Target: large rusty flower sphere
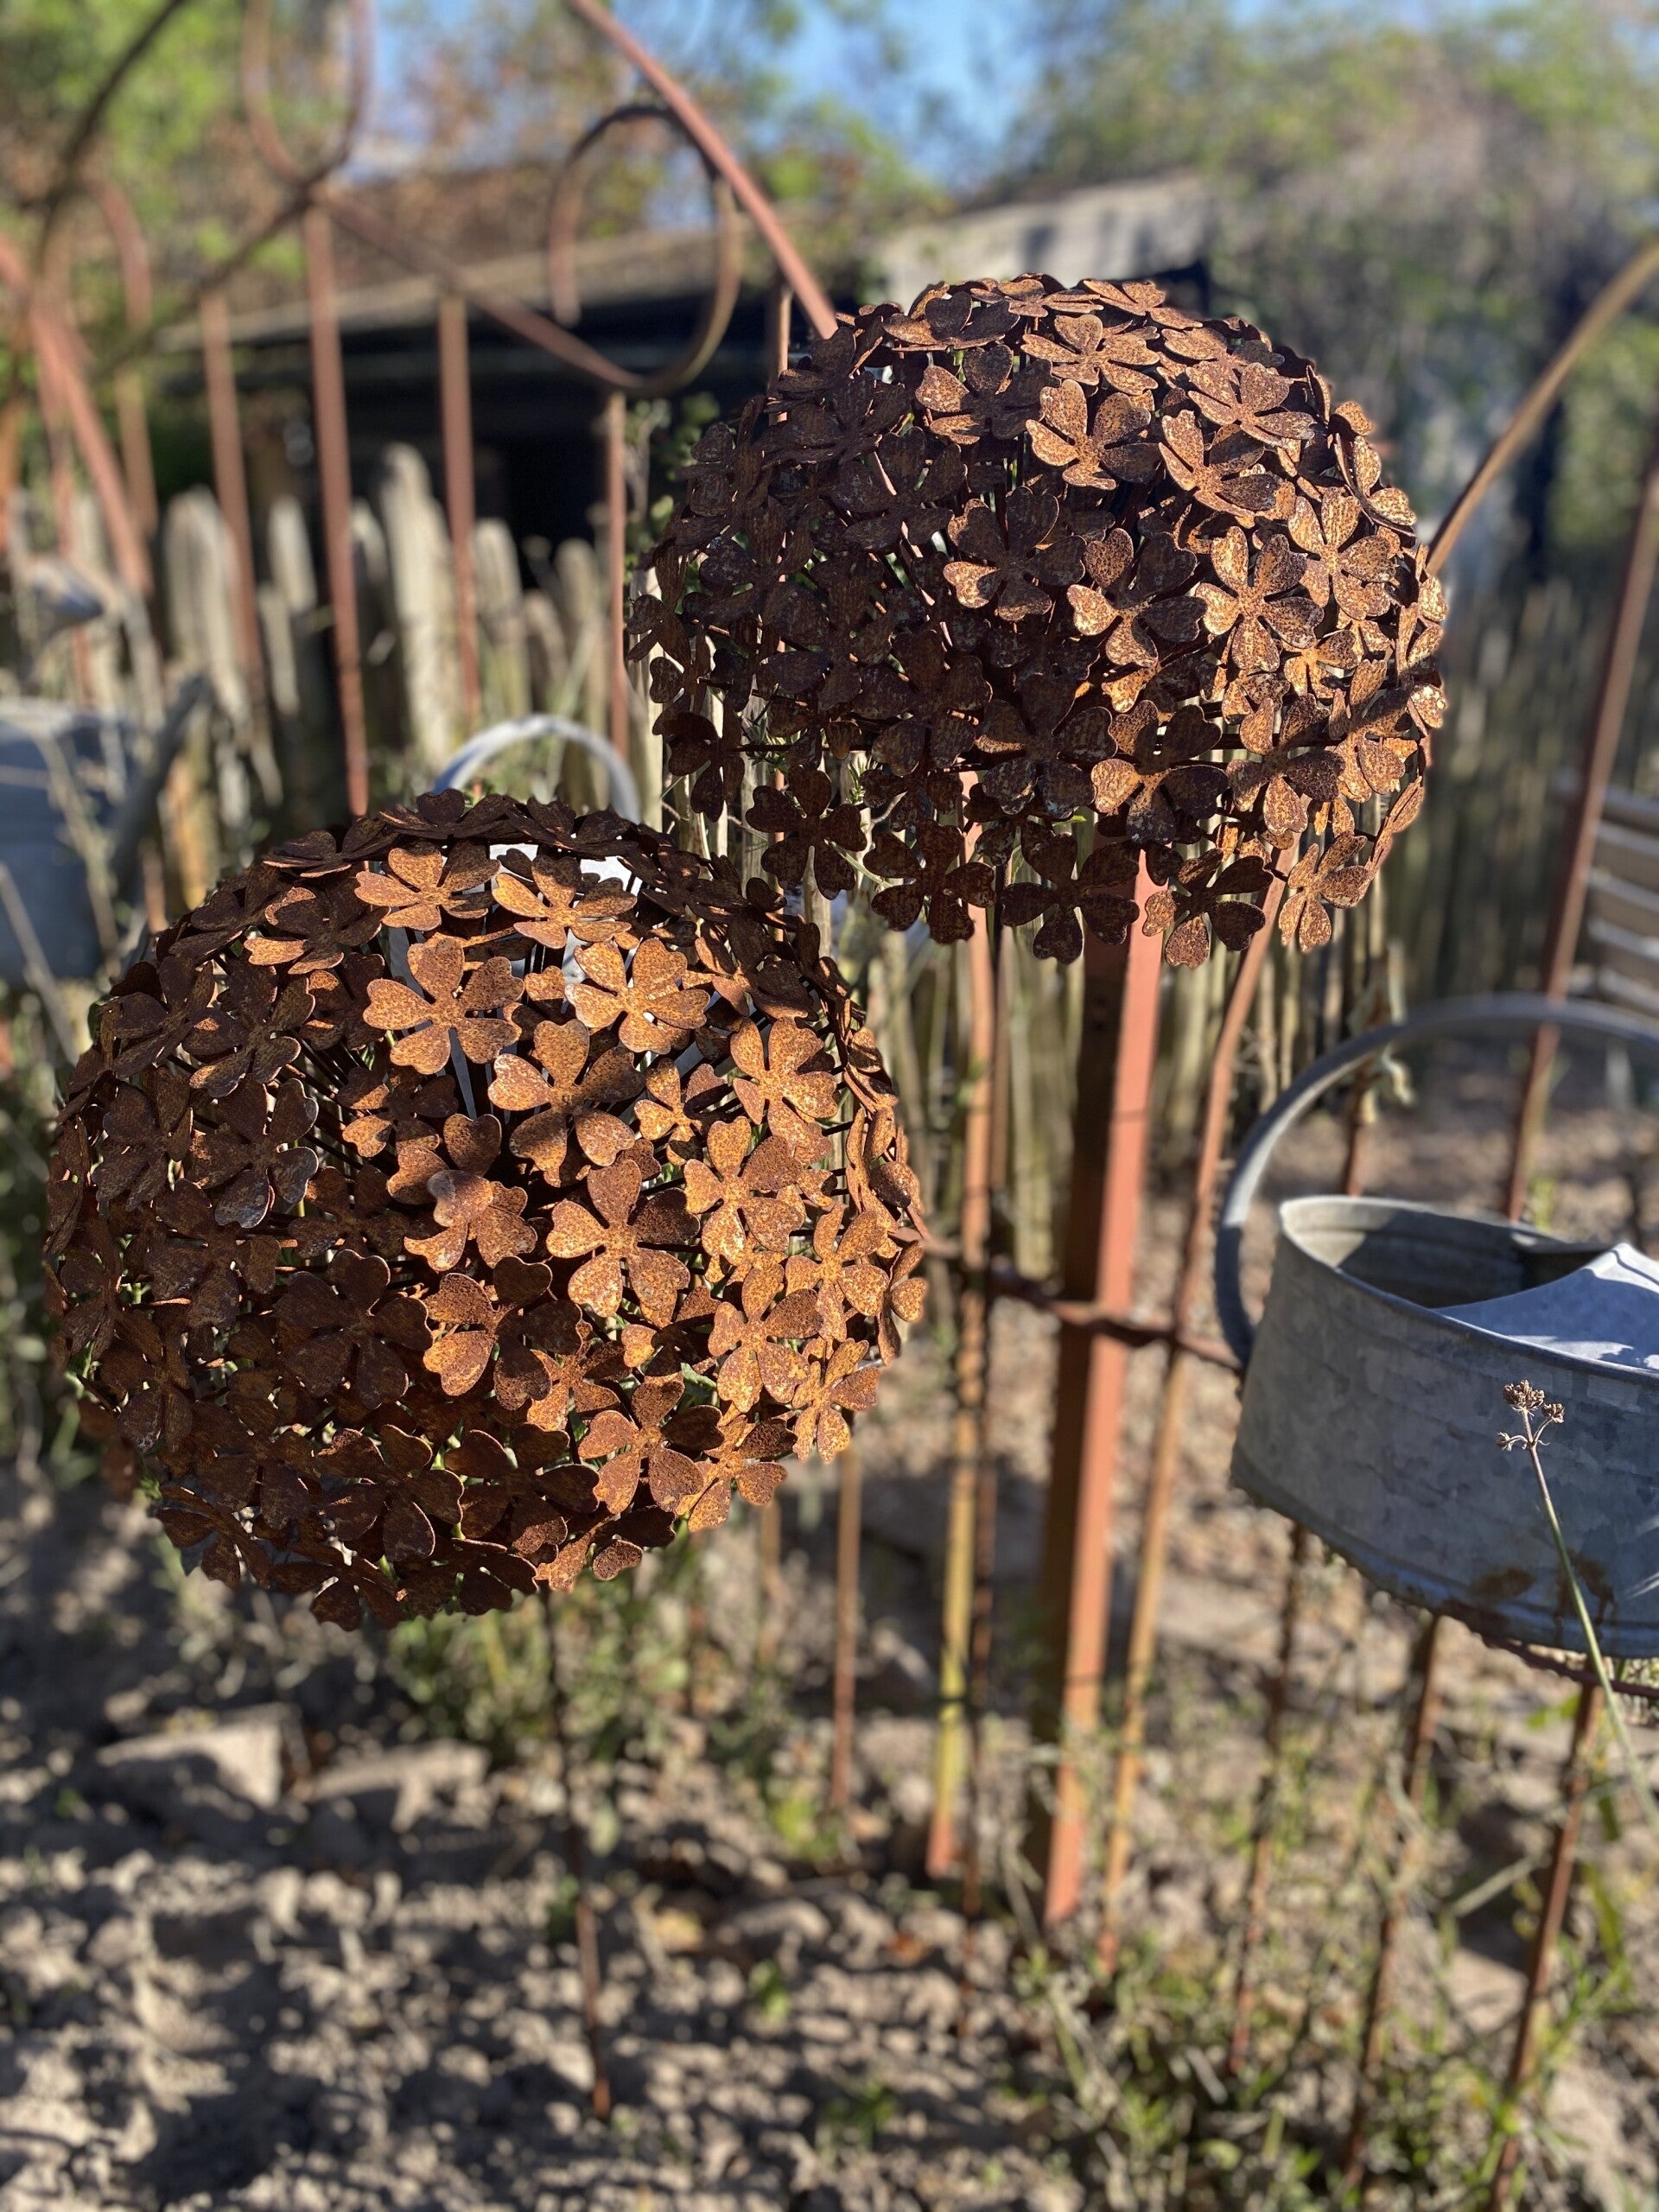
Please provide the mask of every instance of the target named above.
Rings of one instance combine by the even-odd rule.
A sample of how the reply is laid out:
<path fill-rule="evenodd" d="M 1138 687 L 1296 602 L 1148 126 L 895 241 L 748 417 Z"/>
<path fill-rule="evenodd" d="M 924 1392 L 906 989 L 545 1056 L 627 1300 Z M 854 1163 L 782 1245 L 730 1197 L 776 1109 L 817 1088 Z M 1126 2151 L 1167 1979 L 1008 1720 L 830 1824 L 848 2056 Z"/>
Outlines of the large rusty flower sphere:
<path fill-rule="evenodd" d="M 214 1577 L 312 1595 L 313 1611 L 338 1624 L 509 1605 L 517 1592 L 617 1573 L 675 1531 L 721 1522 L 733 1496 L 769 1500 L 789 1452 L 836 1453 L 921 1300 L 916 1194 L 885 1075 L 839 976 L 773 891 L 614 817 L 446 793 L 293 843 L 216 891 L 117 986 L 72 1083 L 54 1161 L 48 1249 L 62 1351 L 86 1378 L 87 1423 L 108 1438 L 116 1475 L 156 1474 L 162 1526 Z"/>
<path fill-rule="evenodd" d="M 1330 938 L 1332 906 L 1355 904 L 1416 807 L 1441 696 L 1434 662 L 1444 609 L 1402 493 L 1385 486 L 1363 412 L 1337 404 L 1313 366 L 1243 322 L 1183 314 L 1151 286 L 1028 277 L 931 288 L 907 314 L 890 304 L 861 311 L 731 424 L 706 433 L 655 563 L 662 595 L 639 601 L 633 647 L 650 658 L 673 775 L 690 779 L 691 804 L 709 815 L 742 805 L 746 758 L 767 763 L 747 818 L 778 836 L 766 863 L 785 884 L 800 881 L 809 857 L 821 890 L 850 888 L 855 861 L 886 883 L 873 903 L 889 925 L 963 938 L 973 906 L 1037 928 L 1039 952 L 1074 959 L 1085 923 L 1105 939 L 1122 938 L 1135 917 L 1140 856 L 1155 883 L 1143 917 L 1178 965 L 1249 941 L 1273 877 L 1287 879 L 1282 927 L 1308 950 Z"/>

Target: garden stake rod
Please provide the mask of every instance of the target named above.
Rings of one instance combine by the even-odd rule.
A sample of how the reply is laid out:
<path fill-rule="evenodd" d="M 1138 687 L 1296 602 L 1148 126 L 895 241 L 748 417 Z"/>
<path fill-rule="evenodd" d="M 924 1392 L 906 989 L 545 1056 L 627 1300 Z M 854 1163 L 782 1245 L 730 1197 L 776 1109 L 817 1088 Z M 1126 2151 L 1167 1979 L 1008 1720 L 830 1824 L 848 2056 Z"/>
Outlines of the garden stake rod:
<path fill-rule="evenodd" d="M 991 1234 L 992 1092 L 997 996 L 988 922 L 984 909 L 977 909 L 966 949 L 969 1010 L 966 1077 L 963 1084 L 963 1156 L 951 1478 L 944 1559 L 938 1721 L 934 1750 L 933 1804 L 926 1853 L 926 1870 L 936 1881 L 952 1872 L 957 1864 L 957 1801 L 964 1770 L 966 1707 L 975 1596 L 975 1528 L 976 1497 L 984 1449 L 988 1314 L 987 1279 Z"/>
<path fill-rule="evenodd" d="M 838 1484 L 831 1751 L 828 1805 L 832 1815 L 842 1815 L 849 1809 L 855 1737 L 857 1655 L 860 1614 L 860 1578 L 861 1480 L 858 1446 L 853 1443 L 841 1455 Z"/>
<path fill-rule="evenodd" d="M 1183 1435 L 1192 1352 L 1180 1341 L 1196 1321 L 1205 1290 L 1214 1203 L 1226 1137 L 1237 1051 L 1268 954 L 1283 887 L 1276 883 L 1268 892 L 1262 925 L 1243 952 L 1231 986 L 1211 1071 L 1200 1144 L 1188 1209 L 1181 1271 L 1171 1311 L 1168 1357 L 1145 1505 L 1141 1543 L 1126 1667 L 1123 1714 L 1104 1878 L 1099 1955 L 1103 1972 L 1114 1970 L 1120 1938 L 1122 1901 L 1133 1844 L 1133 1814 L 1143 1768 L 1147 1707 L 1168 1547 L 1171 1507 Z"/>
<path fill-rule="evenodd" d="M 441 413 L 446 506 L 454 576 L 457 638 L 464 718 L 469 733 L 477 728 L 481 717 L 474 542 L 476 508 L 467 314 L 466 302 L 453 292 L 445 292 L 439 303 L 438 323 Z"/>

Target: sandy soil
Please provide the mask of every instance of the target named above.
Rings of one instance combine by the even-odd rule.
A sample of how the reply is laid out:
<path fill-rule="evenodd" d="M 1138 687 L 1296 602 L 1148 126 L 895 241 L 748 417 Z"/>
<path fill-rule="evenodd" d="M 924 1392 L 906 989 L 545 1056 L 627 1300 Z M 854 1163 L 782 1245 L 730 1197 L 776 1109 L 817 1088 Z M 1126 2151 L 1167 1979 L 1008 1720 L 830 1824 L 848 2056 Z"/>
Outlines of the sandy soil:
<path fill-rule="evenodd" d="M 177 1573 L 138 1509 L 10 1478 L 0 1547 L 0 1987 L 11 2031 L 0 2050 L 0 2203 L 22 2212 L 241 2207 L 340 2212 L 397 2208 L 796 2209 L 1075 2208 L 1096 2201 L 1061 2148 L 1054 2040 L 1013 1992 L 1011 1924 L 995 1916 L 964 1952 L 962 1919 L 921 1884 L 936 1592 L 947 1483 L 945 1371 L 918 1338 L 866 1431 L 866 1618 L 855 1852 L 834 1872 L 791 1840 L 713 1754 L 717 1728 L 677 1713 L 658 1759 L 616 1766 L 594 1833 L 613 2120 L 594 2118 L 563 1847 L 563 1789 L 550 1751 L 505 1759 L 428 1732 L 375 1649 Z M 1132 1926 L 1171 1953 L 1228 1938 L 1240 1919 L 1244 1834 L 1260 1775 L 1261 1682 L 1276 1647 L 1287 1532 L 1226 1486 L 1235 1383 L 1208 1370 L 1197 1389 L 1175 1522 L 1154 1740 L 1128 1904 Z M 1298 1923 L 1313 1918 L 1363 1831 L 1361 1780 L 1384 1770 L 1414 1621 L 1334 1562 L 1318 1569 L 1292 1711 L 1318 1789 L 1278 1872 L 1264 1974 L 1294 1976 Z M 1561 1689 L 1454 1630 L 1424 1899 L 1443 1903 L 1508 1866 L 1538 1864 L 1567 1735 Z M 999 1706 L 991 1735 L 991 1803 L 1014 1804 L 1027 1759 L 1016 1663 L 1041 1528 L 1054 1340 L 1040 1316 L 1005 1306 L 996 1321 L 993 1440 L 1002 1478 L 998 1541 Z M 1659 2173 L 1659 2026 L 1635 2008 L 1595 2023 L 1553 2086 L 1557 2143 L 1538 2203 L 1649 2204 Z M 1443 1969 L 1427 1904 L 1411 1916 L 1402 1970 L 1407 2003 L 1501 2057 L 1520 1994 L 1524 1929 L 1504 1890 L 1456 1923 Z M 1491 1198 L 1504 1090 L 1491 1063 L 1453 1060 L 1428 1109 L 1385 1119 L 1372 1152 L 1374 1185 L 1464 1205 Z M 823 1770 L 834 1512 L 827 1481 L 805 1471 L 791 1487 L 781 1613 L 798 1715 L 775 1756 L 810 1794 Z M 1644 1202 L 1629 1129 L 1580 1072 L 1543 1187 L 1565 1231 L 1625 1233 Z M 1126 1620 L 1161 1355 L 1133 1359 L 1124 1446 L 1114 1620 Z M 754 1630 L 753 1526 L 709 1547 L 708 1635 L 740 1657 Z M 1646 1985 L 1659 1926 L 1643 1879 L 1652 1847 L 1596 1834 L 1598 1878 L 1628 1904 L 1623 1936 Z M 1182 1208 L 1163 1195 L 1150 1206 L 1140 1292 L 1154 1307 L 1170 1281 Z M 1323 1122 L 1299 1139 L 1280 1188 L 1330 1186 L 1342 1133 Z M 1360 1994 L 1338 1980 L 1330 2004 L 1332 2044 Z M 1594 1925 L 1580 1905 L 1570 1929 L 1594 1968 Z M 1337 2069 L 1325 2079 L 1334 2121 L 1348 2092 Z"/>

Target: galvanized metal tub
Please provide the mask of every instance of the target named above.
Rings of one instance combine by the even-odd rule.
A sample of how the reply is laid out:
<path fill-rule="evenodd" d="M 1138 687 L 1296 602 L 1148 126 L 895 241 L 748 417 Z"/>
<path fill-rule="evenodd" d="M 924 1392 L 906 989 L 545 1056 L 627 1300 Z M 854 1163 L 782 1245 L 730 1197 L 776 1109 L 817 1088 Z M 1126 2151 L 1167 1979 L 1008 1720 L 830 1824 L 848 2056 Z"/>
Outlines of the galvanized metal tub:
<path fill-rule="evenodd" d="M 1497 1435 L 1519 1425 L 1503 1397 L 1504 1385 L 1524 1377 L 1566 1408 L 1565 1424 L 1551 1431 L 1543 1464 L 1603 1649 L 1624 1657 L 1659 1656 L 1659 1371 L 1617 1367 L 1501 1338 L 1432 1308 L 1506 1296 L 1579 1267 L 1597 1247 L 1572 1246 L 1495 1218 L 1457 1217 L 1399 1200 L 1311 1197 L 1283 1205 L 1267 1309 L 1253 1339 L 1238 1292 L 1238 1246 L 1244 1213 L 1274 1141 L 1366 1052 L 1357 1039 L 1316 1067 L 1274 1110 L 1243 1150 L 1218 1238 L 1217 1294 L 1230 1335 L 1248 1362 L 1232 1473 L 1250 1496 L 1309 1528 L 1381 1586 L 1430 1611 L 1451 1612 L 1487 1635 L 1579 1651 L 1584 1643 L 1526 1454 L 1502 1450 Z M 1411 1028 L 1522 1033 L 1541 1020 L 1659 1051 L 1659 1029 L 1609 1009 L 1555 1007 L 1520 995 L 1414 1018 Z"/>
<path fill-rule="evenodd" d="M 204 678 L 187 678 L 163 722 L 144 744 L 132 724 L 111 714 L 27 696 L 0 699 L 0 982 L 15 988 L 41 983 L 38 968 L 51 978 L 86 980 L 98 975 L 110 950 L 100 940 L 86 858 L 67 808 L 78 812 L 81 840 L 94 844 L 114 894 L 131 893 L 139 846 L 163 780 L 194 715 L 213 695 Z"/>

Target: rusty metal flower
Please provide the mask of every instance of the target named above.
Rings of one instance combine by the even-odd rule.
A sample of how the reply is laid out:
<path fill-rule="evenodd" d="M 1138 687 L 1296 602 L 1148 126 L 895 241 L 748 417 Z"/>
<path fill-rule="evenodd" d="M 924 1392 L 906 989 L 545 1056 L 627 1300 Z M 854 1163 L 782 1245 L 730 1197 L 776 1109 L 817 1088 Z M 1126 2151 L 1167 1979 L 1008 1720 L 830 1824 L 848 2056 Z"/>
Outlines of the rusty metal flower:
<path fill-rule="evenodd" d="M 837 1450 L 919 1305 L 918 1198 L 884 1077 L 840 976 L 774 889 L 610 817 L 444 795 L 296 842 L 213 893 L 116 988 L 71 1084 L 49 1181 L 47 1258 L 60 1352 L 84 1380 L 83 1416 L 118 1477 L 149 1471 L 163 1529 L 214 1578 L 305 1597 L 338 1625 L 510 1605 L 521 1592 L 624 1571 L 682 1525 L 715 1526 L 735 1496 L 766 1503 L 790 1447 Z"/>
<path fill-rule="evenodd" d="M 1313 366 L 1241 321 L 1188 315 L 1151 287 L 1027 277 L 932 287 L 906 315 L 890 304 L 860 311 L 733 422 L 706 432 L 655 560 L 660 591 L 636 603 L 632 652 L 649 664 L 672 773 L 703 814 L 737 813 L 774 841 L 765 865 L 788 886 L 806 870 L 830 896 L 870 879 L 873 907 L 890 926 L 962 938 L 977 906 L 1036 931 L 1040 953 L 1075 959 L 1088 931 L 1120 939 L 1138 915 L 1178 965 L 1249 940 L 1275 878 L 1287 884 L 1283 930 L 1305 944 L 1370 882 L 1403 817 L 1390 810 L 1421 783 L 1443 704 L 1434 659 L 1445 609 L 1400 492 L 1387 486 L 1362 411 L 1334 403 Z"/>

